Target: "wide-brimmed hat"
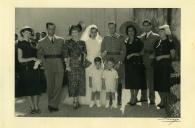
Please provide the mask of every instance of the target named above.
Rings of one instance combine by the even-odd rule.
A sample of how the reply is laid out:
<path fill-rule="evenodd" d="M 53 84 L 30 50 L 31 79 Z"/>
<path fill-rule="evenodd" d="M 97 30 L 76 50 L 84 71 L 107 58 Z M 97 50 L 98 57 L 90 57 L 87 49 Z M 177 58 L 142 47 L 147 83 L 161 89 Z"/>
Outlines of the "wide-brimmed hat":
<path fill-rule="evenodd" d="M 134 26 L 136 28 L 137 34 L 138 35 L 142 34 L 141 33 L 141 29 L 138 24 L 132 21 L 127 21 L 123 23 L 122 23 L 119 30 L 122 35 L 127 36 L 126 32 L 126 28 L 129 26 Z"/>
<path fill-rule="evenodd" d="M 33 32 L 33 29 L 29 26 L 24 26 L 20 31 L 21 36 L 24 31 L 28 31 Z"/>

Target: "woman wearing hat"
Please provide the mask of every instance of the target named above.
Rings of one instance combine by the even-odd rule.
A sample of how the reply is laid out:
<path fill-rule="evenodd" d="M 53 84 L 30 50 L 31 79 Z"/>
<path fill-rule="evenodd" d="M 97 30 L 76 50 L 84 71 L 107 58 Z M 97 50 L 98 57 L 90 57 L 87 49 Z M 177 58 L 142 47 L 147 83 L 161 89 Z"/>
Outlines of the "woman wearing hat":
<path fill-rule="evenodd" d="M 73 25 L 70 27 L 69 34 L 71 37 L 71 39 L 67 40 L 66 41 L 64 47 L 64 52 L 67 53 L 65 58 L 66 65 L 66 69 L 68 72 L 69 90 L 69 96 L 72 97 L 73 97 L 73 108 L 76 109 L 80 107 L 79 98 L 81 96 L 85 96 L 86 92 L 85 91 L 85 69 L 88 65 L 89 66 L 85 58 L 86 58 L 86 54 L 87 54 L 85 42 L 80 40 L 80 35 L 79 37 L 80 32 L 80 28 L 76 25 Z"/>
<path fill-rule="evenodd" d="M 154 87 L 155 91 L 158 91 L 161 99 L 161 102 L 157 106 L 161 108 L 164 108 L 165 99 L 167 95 L 170 90 L 170 80 L 171 62 L 172 60 L 175 56 L 175 50 L 173 42 L 170 39 L 171 33 L 170 29 L 168 25 L 164 25 L 159 27 L 159 32 L 160 40 L 155 43 L 154 46 L 154 53 L 155 57 L 154 66 Z"/>
<path fill-rule="evenodd" d="M 126 50 L 125 67 L 125 85 L 126 89 L 130 89 L 131 97 L 131 99 L 129 103 L 131 105 L 136 105 L 137 99 L 138 90 L 141 89 L 146 89 L 147 86 L 146 85 L 145 73 L 144 66 L 141 53 L 142 50 L 144 45 L 142 41 L 141 43 L 141 40 L 137 38 L 137 30 L 135 26 L 134 25 L 130 25 L 126 27 L 126 35 L 128 36 L 125 41 L 126 46 Z"/>
<path fill-rule="evenodd" d="M 26 96 L 30 106 L 31 112 L 31 114 L 39 113 L 41 112 L 38 105 L 39 103 L 38 97 L 40 94 L 40 88 L 39 73 L 38 64 L 39 66 L 38 60 L 36 57 L 37 51 L 35 47 L 32 44 L 30 40 L 33 29 L 27 26 L 23 28 L 22 28 L 20 32 L 22 39 L 23 37 L 22 41 L 19 41 L 18 44 L 18 60 L 21 65 L 22 65 L 20 73 L 20 78 L 24 88 L 23 89 L 23 96 Z"/>

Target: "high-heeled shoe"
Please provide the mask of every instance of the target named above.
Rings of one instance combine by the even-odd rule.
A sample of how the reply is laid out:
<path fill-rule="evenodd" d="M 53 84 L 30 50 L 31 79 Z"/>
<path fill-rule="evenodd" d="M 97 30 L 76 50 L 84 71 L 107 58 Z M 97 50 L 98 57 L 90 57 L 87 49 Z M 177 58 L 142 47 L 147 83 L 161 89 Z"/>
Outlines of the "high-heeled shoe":
<path fill-rule="evenodd" d="M 36 110 L 34 108 L 30 107 L 30 114 L 35 114 L 36 112 Z"/>
<path fill-rule="evenodd" d="M 35 112 L 39 114 L 41 113 L 41 110 L 38 108 L 39 109 L 35 109 Z"/>
<path fill-rule="evenodd" d="M 162 104 L 158 104 L 157 106 L 161 109 L 165 108 L 166 107 Z"/>

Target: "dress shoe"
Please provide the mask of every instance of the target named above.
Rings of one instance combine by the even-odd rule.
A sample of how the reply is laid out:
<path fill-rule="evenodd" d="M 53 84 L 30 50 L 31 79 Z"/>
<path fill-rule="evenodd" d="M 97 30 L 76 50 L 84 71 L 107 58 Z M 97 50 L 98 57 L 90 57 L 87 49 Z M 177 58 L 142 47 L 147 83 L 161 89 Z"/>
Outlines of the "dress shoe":
<path fill-rule="evenodd" d="M 33 114 L 37 113 L 36 112 L 36 110 L 35 109 L 31 109 L 30 113 Z"/>
<path fill-rule="evenodd" d="M 54 107 L 48 106 L 49 113 L 50 112 L 55 112 L 59 111 L 59 109 Z"/>
<path fill-rule="evenodd" d="M 155 105 L 155 102 L 154 101 L 150 101 L 150 105 Z"/>
<path fill-rule="evenodd" d="M 165 106 L 161 104 L 156 105 L 161 109 L 165 108 Z"/>
<path fill-rule="evenodd" d="M 135 106 L 137 104 L 135 103 L 129 103 L 130 106 Z"/>
<path fill-rule="evenodd" d="M 38 108 L 39 109 L 35 109 L 35 112 L 39 114 L 41 113 L 41 110 Z"/>
<path fill-rule="evenodd" d="M 136 102 L 147 102 L 147 99 L 141 99 Z"/>

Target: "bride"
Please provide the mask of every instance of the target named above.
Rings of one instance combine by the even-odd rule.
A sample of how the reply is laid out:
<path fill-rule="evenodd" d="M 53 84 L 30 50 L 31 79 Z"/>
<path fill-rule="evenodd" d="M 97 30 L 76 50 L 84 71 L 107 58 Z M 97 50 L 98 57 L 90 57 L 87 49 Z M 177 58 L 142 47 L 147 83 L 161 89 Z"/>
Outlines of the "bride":
<path fill-rule="evenodd" d="M 102 38 L 99 34 L 98 29 L 96 25 L 89 25 L 83 33 L 81 37 L 81 40 L 85 41 L 86 45 L 87 53 L 87 58 L 92 64 L 87 68 L 86 69 L 86 95 L 85 97 L 81 97 L 80 102 L 81 100 L 81 104 L 84 104 L 89 105 L 91 97 L 91 89 L 89 87 L 89 73 L 92 68 L 94 65 L 94 58 L 98 56 L 100 56 L 100 50 L 101 46 Z M 104 104 L 104 101 L 102 97 L 105 97 L 103 92 L 102 94 L 101 92 L 101 104 Z"/>

